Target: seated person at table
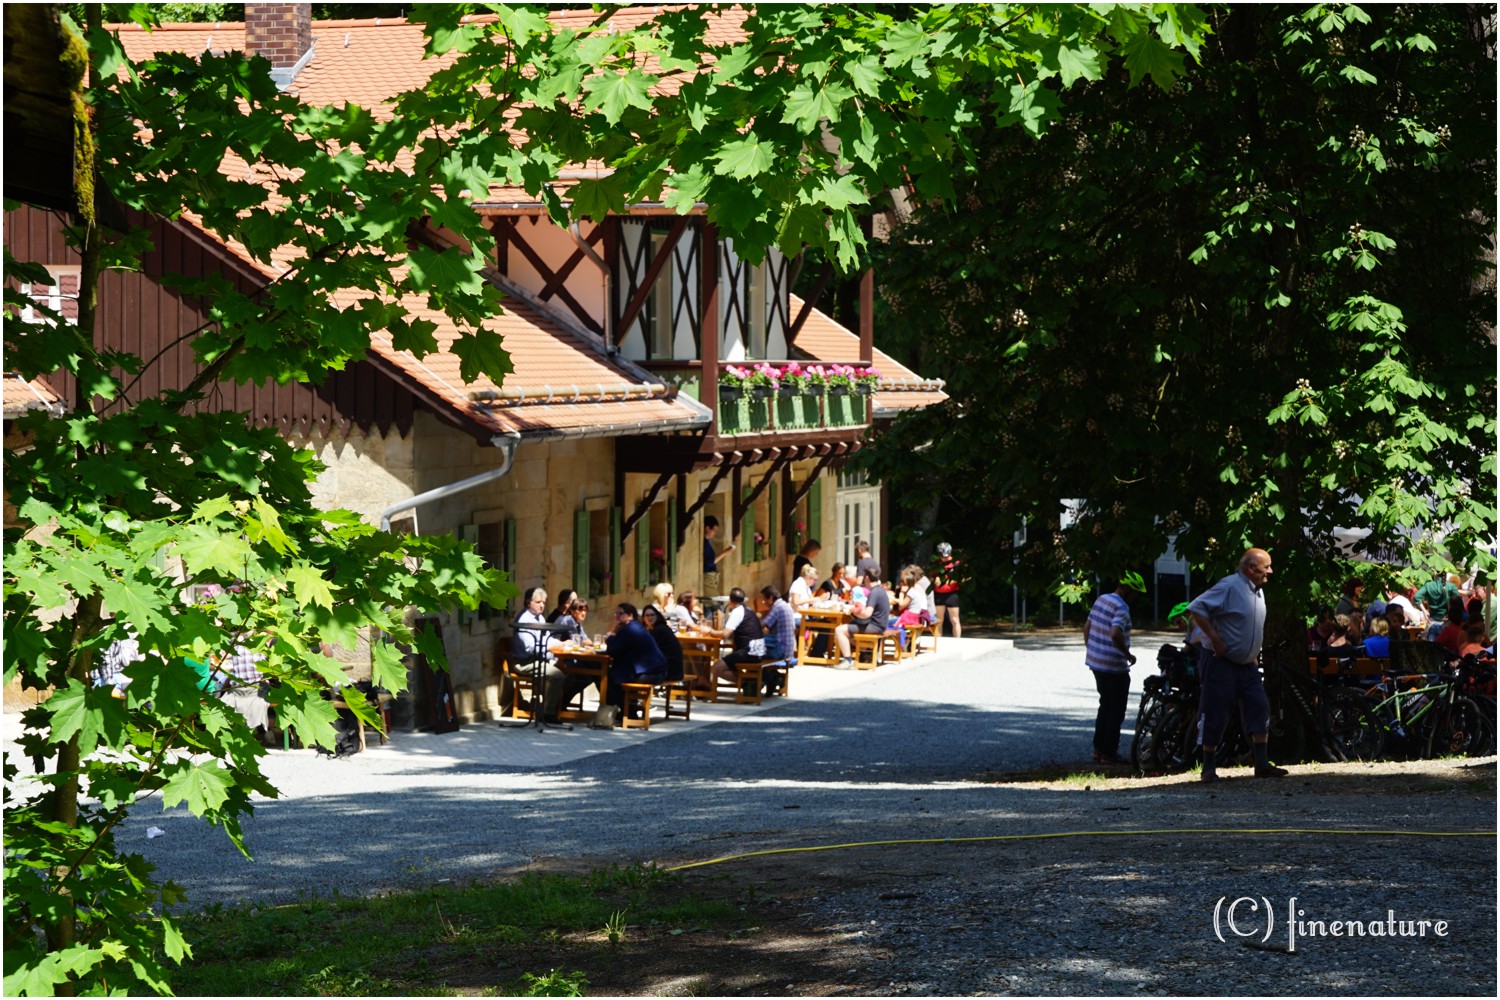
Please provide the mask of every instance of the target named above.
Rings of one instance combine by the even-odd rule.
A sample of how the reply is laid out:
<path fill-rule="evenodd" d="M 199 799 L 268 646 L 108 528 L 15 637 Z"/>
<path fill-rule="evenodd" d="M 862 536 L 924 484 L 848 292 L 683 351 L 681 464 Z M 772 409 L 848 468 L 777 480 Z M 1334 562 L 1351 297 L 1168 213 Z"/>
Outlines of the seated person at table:
<path fill-rule="evenodd" d="M 813 604 L 817 598 L 815 588 L 818 575 L 816 567 L 811 563 L 804 563 L 801 569 L 801 575 L 794 580 L 789 589 L 787 596 L 787 600 L 792 611 L 800 618 L 800 613 L 804 608 Z"/>
<path fill-rule="evenodd" d="M 881 635 L 888 629 L 890 610 L 889 595 L 880 583 L 881 577 L 880 566 L 873 564 L 866 569 L 865 578 L 869 585 L 869 593 L 866 601 L 855 605 L 852 612 L 853 620 L 836 628 L 835 634 L 840 656 L 847 661 L 851 660 L 852 636 L 856 634 L 872 634 Z"/>
<path fill-rule="evenodd" d="M 570 613 L 572 604 L 577 597 L 576 592 L 570 589 L 565 589 L 560 592 L 557 606 L 546 617 L 547 623 L 557 623 Z"/>
<path fill-rule="evenodd" d="M 1356 578 L 1351 578 L 1345 581 L 1343 589 L 1343 595 L 1334 610 L 1336 614 L 1348 615 L 1352 617 L 1362 611 L 1359 601 L 1360 601 L 1364 587 L 1364 583 Z"/>
<path fill-rule="evenodd" d="M 1464 626 L 1465 622 L 1465 604 L 1460 596 L 1450 598 L 1443 627 L 1438 632 L 1434 641 L 1441 646 L 1452 656 L 1457 657 L 1459 649 L 1465 640 Z"/>
<path fill-rule="evenodd" d="M 658 609 L 667 625 L 674 628 L 691 627 L 683 625 L 684 617 L 681 613 L 681 609 L 674 599 L 674 588 L 672 583 L 664 581 L 657 584 L 652 591 L 654 605 Z M 687 615 L 687 620 L 691 622 L 691 616 Z"/>
<path fill-rule="evenodd" d="M 831 569 L 830 578 L 822 583 L 817 589 L 818 597 L 844 603 L 848 602 L 853 585 L 848 576 L 847 567 L 842 563 L 835 563 Z"/>
<path fill-rule="evenodd" d="M 563 624 L 568 625 L 570 630 L 567 635 L 558 637 L 563 641 L 584 644 L 589 642 L 586 625 L 589 609 L 588 602 L 582 599 L 576 598 L 569 604 L 567 617 L 558 620 Z"/>
<path fill-rule="evenodd" d="M 761 624 L 765 632 L 765 660 L 770 661 L 789 660 L 795 655 L 796 642 L 794 615 L 790 606 L 774 586 L 766 586 L 761 590 L 760 599 Z M 767 694 L 774 694 L 786 688 L 782 670 L 767 670 L 762 673 Z"/>
<path fill-rule="evenodd" d="M 1479 617 L 1465 623 L 1464 630 L 1465 634 L 1464 639 L 1459 648 L 1459 653 L 1461 657 L 1473 655 L 1483 659 L 1495 659 L 1495 645 L 1493 637 L 1487 636 L 1485 624 Z"/>
<path fill-rule="evenodd" d="M 559 709 L 569 695 L 567 689 L 567 675 L 554 663 L 554 654 L 563 648 L 563 643 L 554 638 L 548 632 L 516 627 L 512 639 L 513 666 L 520 672 L 529 672 L 540 664 L 541 711 L 546 722 L 556 722 Z M 533 625 L 548 624 L 544 615 L 548 594 L 542 587 L 527 589 L 523 597 L 525 608 L 515 619 L 517 625 Z M 538 692 L 534 690 L 531 711 L 535 711 Z"/>
<path fill-rule="evenodd" d="M 667 660 L 652 636 L 637 618 L 637 609 L 630 603 L 621 603 L 615 610 L 615 625 L 606 639 L 606 651 L 610 657 L 607 703 L 623 708 L 623 683 L 657 684 L 666 679 L 668 668 Z"/>
<path fill-rule="evenodd" d="M 681 630 L 691 631 L 697 628 L 703 621 L 703 617 L 697 608 L 696 595 L 691 592 L 685 592 L 680 595 L 680 599 L 667 613 L 669 618 L 675 620 Z"/>
<path fill-rule="evenodd" d="M 216 688 L 222 701 L 241 715 L 252 730 L 260 728 L 270 731 L 270 705 L 261 688 L 265 680 L 256 664 L 265 660 L 265 654 L 236 643 L 233 652 L 217 660 L 212 678 L 217 684 Z M 251 639 L 252 644 L 264 648 L 266 643 L 263 638 L 259 643 Z"/>
<path fill-rule="evenodd" d="M 746 606 L 747 597 L 743 588 L 735 587 L 729 593 L 729 610 L 722 629 L 708 631 L 722 639 L 732 637 L 732 650 L 716 663 L 710 676 L 703 679 L 702 690 L 711 691 L 718 677 L 733 679 L 736 675 L 734 664 L 765 659 L 765 646 L 764 631 L 760 618 Z"/>
<path fill-rule="evenodd" d="M 651 605 L 642 610 L 641 615 L 642 624 L 649 632 L 664 656 L 667 664 L 666 681 L 681 681 L 684 676 L 684 662 L 682 646 L 668 623 L 667 618 L 657 606 Z"/>
<path fill-rule="evenodd" d="M 1373 658 L 1388 658 L 1390 642 L 1389 634 L 1390 628 L 1388 621 L 1384 618 L 1375 618 L 1370 624 L 1371 634 L 1365 637 L 1364 644 L 1365 656 Z"/>
<path fill-rule="evenodd" d="M 1314 621 L 1308 628 L 1307 639 L 1309 652 L 1317 652 L 1325 648 L 1335 629 L 1332 608 L 1326 605 L 1319 608 Z"/>
<path fill-rule="evenodd" d="M 904 604 L 897 622 L 899 626 L 906 628 L 928 623 L 933 620 L 929 594 L 930 584 L 922 568 L 913 564 L 906 567 L 901 574 L 905 592 Z"/>

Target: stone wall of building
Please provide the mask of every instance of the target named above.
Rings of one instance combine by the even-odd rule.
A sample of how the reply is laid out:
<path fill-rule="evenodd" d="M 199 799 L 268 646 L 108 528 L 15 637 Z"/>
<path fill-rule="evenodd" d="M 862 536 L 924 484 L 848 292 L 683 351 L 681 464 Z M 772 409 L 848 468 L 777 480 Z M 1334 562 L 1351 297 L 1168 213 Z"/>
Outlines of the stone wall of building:
<path fill-rule="evenodd" d="M 549 592 L 549 609 L 562 589 L 583 589 L 585 582 L 574 579 L 574 524 L 578 510 L 600 511 L 605 518 L 615 501 L 615 441 L 602 439 L 523 441 L 517 448 L 512 468 L 504 477 L 393 517 L 393 527 L 423 534 L 463 534 L 467 526 L 515 521 L 516 550 L 512 556 L 513 582 L 520 590 L 539 585 Z M 319 506 L 349 508 L 377 524 L 381 511 L 406 498 L 492 470 L 503 462 L 503 452 L 419 411 L 410 436 L 353 434 L 348 439 L 303 441 L 327 467 L 314 488 Z M 510 635 L 506 615 L 449 614 L 441 620 L 456 705 L 462 721 L 473 722 L 499 717 L 507 697 L 503 660 Z M 795 552 L 780 534 L 761 559 L 745 563 L 742 549 L 721 560 L 720 594 L 737 585 L 752 593 L 768 583 L 786 589 Z M 703 593 L 703 514 L 715 512 L 728 529 L 731 479 L 727 476 L 687 530 L 676 560 L 675 590 Z M 651 602 L 651 581 L 661 575 L 648 573 L 648 586 L 637 587 L 634 538 L 626 539 L 617 577 L 591 595 L 590 631 L 606 631 L 613 622 L 608 612 L 622 600 L 641 606 Z M 821 523 L 807 526 L 801 537 L 832 537 L 836 509 L 834 477 L 825 471 Z M 627 474 L 622 515 L 629 517 L 656 479 L 653 475 Z M 369 647 L 363 643 L 359 649 L 338 651 L 356 679 L 369 676 Z M 711 469 L 685 476 L 686 500 L 690 505 L 714 475 Z M 637 526 L 665 544 L 664 506 Z M 764 464 L 743 470 L 740 481 L 747 486 L 758 482 L 770 466 Z M 793 481 L 800 484 L 817 464 L 812 460 L 793 465 Z M 769 496 L 764 493 L 757 503 L 757 523 L 765 530 Z M 657 504 L 675 504 L 675 479 L 657 496 Z M 398 722 L 420 721 L 421 711 L 398 713 Z M 718 546 L 741 538 L 721 530 Z M 833 559 L 826 554 L 818 568 L 825 576 Z M 520 610 L 519 597 L 508 610 Z"/>

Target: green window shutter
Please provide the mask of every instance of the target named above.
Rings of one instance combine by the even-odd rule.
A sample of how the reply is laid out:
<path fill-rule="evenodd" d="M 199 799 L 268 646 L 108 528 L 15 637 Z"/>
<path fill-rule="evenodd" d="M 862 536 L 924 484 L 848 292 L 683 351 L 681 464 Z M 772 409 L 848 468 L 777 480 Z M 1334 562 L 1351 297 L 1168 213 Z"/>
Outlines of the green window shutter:
<path fill-rule="evenodd" d="M 607 589 L 608 593 L 616 594 L 623 592 L 623 582 L 621 576 L 621 558 L 623 542 L 622 511 L 620 507 L 611 507 L 609 514 L 609 537 L 608 570 L 610 582 Z"/>
<path fill-rule="evenodd" d="M 668 580 L 676 580 L 677 542 L 677 507 L 675 502 L 669 497 L 667 512 L 666 538 L 664 549 Z"/>
<path fill-rule="evenodd" d="M 821 478 L 812 483 L 807 494 L 807 526 L 806 541 L 815 538 L 823 542 L 822 513 L 822 482 Z"/>
<path fill-rule="evenodd" d="M 503 525 L 501 567 L 507 574 L 512 574 L 514 570 L 517 539 L 517 523 L 515 517 L 509 517 L 504 520 Z"/>
<path fill-rule="evenodd" d="M 590 576 L 589 546 L 590 540 L 590 514 L 586 509 L 575 512 L 573 571 L 573 588 L 578 594 L 592 597 L 589 586 Z"/>
<path fill-rule="evenodd" d="M 517 525 L 515 517 L 509 517 L 504 520 L 503 529 L 502 568 L 510 581 L 514 582 L 517 539 Z M 507 610 L 514 612 L 515 598 L 507 604 Z"/>
<path fill-rule="evenodd" d="M 739 546 L 742 565 L 748 565 L 755 561 L 754 545 L 755 519 L 753 506 L 749 506 L 746 510 L 740 526 L 741 530 L 741 538 Z M 747 487 L 742 490 L 742 500 L 750 495 L 751 489 Z"/>
<path fill-rule="evenodd" d="M 772 482 L 768 488 L 768 513 L 766 534 L 767 542 L 767 558 L 776 558 L 780 520 L 779 497 L 779 484 Z"/>
<path fill-rule="evenodd" d="M 469 524 L 460 526 L 457 532 L 459 538 L 474 547 L 477 543 L 479 538 L 479 529 L 477 524 Z M 473 623 L 478 616 L 477 611 L 467 609 L 460 606 L 459 611 L 460 623 L 467 624 Z"/>
<path fill-rule="evenodd" d="M 650 519 L 648 515 L 637 522 L 634 529 L 635 539 L 635 571 L 636 589 L 643 590 L 649 585 L 650 551 Z"/>

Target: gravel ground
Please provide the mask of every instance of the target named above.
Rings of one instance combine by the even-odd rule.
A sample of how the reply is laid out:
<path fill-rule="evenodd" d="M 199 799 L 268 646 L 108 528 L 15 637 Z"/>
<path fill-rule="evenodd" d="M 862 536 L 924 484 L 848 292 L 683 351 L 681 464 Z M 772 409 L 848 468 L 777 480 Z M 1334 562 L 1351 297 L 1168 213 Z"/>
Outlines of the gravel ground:
<path fill-rule="evenodd" d="M 1076 640 L 1052 637 L 976 658 L 929 658 L 908 671 L 880 671 L 822 699 L 788 700 L 770 711 L 664 736 L 552 767 L 510 768 L 492 757 L 424 766 L 417 737 L 398 735 L 400 767 L 389 748 L 338 760 L 273 753 L 269 770 L 285 797 L 260 804 L 244 826 L 253 862 L 184 811 L 142 806 L 119 835 L 187 890 L 193 902 L 282 902 L 308 893 L 361 892 L 495 876 L 518 868 L 642 861 L 679 865 L 753 850 L 915 838 L 958 838 L 1068 831 L 1304 828 L 1495 831 L 1494 761 L 1334 767 L 1303 765 L 1282 782 L 1240 776 L 1209 791 L 1186 776 L 1149 780 L 1017 781 L 1015 773 L 1069 767 L 1086 771 L 1097 697 Z M 759 886 L 826 950 L 833 978 L 805 991 L 846 994 L 1432 994 L 1495 995 L 1495 840 L 1171 832 L 1144 836 L 869 847 L 738 861 L 695 870 L 688 878 L 737 878 Z M 1292 896 L 1309 919 L 1449 920 L 1447 937 L 1303 939 L 1289 954 L 1283 921 Z M 1214 903 L 1242 896 L 1270 900 L 1279 924 L 1259 949 L 1214 934 Z M 1159 637 L 1137 636 L 1139 649 L 1154 649 Z M 1261 928 L 1242 905 L 1240 926 Z"/>
<path fill-rule="evenodd" d="M 854 848 L 831 869 L 797 879 L 820 890 L 791 901 L 800 916 L 859 949 L 852 992 L 867 995 L 1495 995 L 1495 857 L 1493 840 L 1275 834 L 1171 835 L 902 848 L 917 856 L 893 859 L 890 848 Z M 1333 775 L 1297 767 L 1291 794 L 1246 777 L 1217 794 L 1213 806 L 1233 810 L 1231 827 L 1259 820 L 1276 825 L 1346 827 L 1375 813 L 1385 829 L 1492 828 L 1494 764 L 1400 766 L 1409 781 L 1370 793 L 1368 774 Z M 1076 828 L 1104 829 L 1204 825 L 1202 789 L 1178 779 L 1159 788 L 1051 787 L 1051 794 L 1077 799 Z M 1448 920 L 1445 937 L 1430 928 L 1425 937 L 1319 937 L 1307 920 L 1386 921 L 1389 913 L 1398 921 Z M 1214 907 L 1244 896 L 1260 903 L 1256 913 L 1241 903 L 1235 923 L 1245 940 L 1221 921 L 1222 942 L 1215 936 Z M 1285 918 L 1294 898 L 1304 930 L 1290 951 Z M 1263 898 L 1271 904 L 1276 920 L 1266 941 Z M 1429 802 L 1403 816 L 1392 802 Z"/>

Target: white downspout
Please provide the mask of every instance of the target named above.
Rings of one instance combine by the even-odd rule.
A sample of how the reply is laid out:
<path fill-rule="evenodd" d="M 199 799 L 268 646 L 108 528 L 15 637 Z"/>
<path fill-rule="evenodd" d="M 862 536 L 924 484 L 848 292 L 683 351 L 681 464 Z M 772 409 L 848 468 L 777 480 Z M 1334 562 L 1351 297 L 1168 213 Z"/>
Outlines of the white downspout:
<path fill-rule="evenodd" d="M 491 443 L 502 451 L 502 461 L 500 465 L 477 475 L 411 497 L 392 505 L 380 513 L 380 527 L 382 531 L 389 531 L 392 516 L 403 511 L 415 508 L 456 494 L 504 477 L 512 468 L 520 437 L 519 433 L 511 432 L 491 438 Z"/>

